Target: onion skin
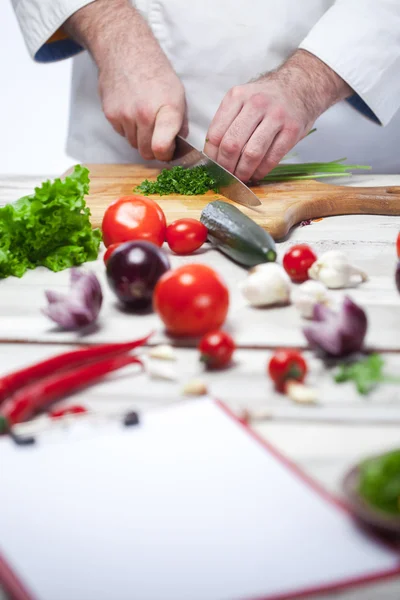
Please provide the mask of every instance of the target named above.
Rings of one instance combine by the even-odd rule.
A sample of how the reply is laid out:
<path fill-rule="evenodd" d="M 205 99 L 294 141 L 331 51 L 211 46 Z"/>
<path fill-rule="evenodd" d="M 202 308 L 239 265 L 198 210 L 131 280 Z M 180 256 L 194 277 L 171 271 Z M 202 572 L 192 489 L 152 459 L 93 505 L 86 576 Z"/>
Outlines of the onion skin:
<path fill-rule="evenodd" d="M 361 351 L 367 331 L 368 323 L 366 314 L 362 308 L 352 301 L 349 297 L 345 297 L 342 306 L 338 312 L 334 311 L 322 304 L 318 304 L 314 307 L 313 318 L 313 322 L 302 330 L 308 342 L 313 349 L 317 349 L 330 356 L 340 357 Z"/>
<path fill-rule="evenodd" d="M 46 297 L 48 304 L 46 308 L 42 309 L 42 313 L 51 319 L 64 330 L 77 330 L 92 324 L 97 320 L 102 304 L 103 298 L 101 286 L 96 276 L 93 272 L 87 272 L 79 269 L 73 268 L 70 273 L 70 291 L 66 294 L 56 292 L 49 290 L 45 292 Z"/>
<path fill-rule="evenodd" d="M 139 240 L 124 243 L 114 250 L 107 262 L 106 271 L 108 284 L 123 306 L 133 312 L 143 312 L 151 309 L 154 289 L 161 276 L 170 269 L 170 263 L 165 253 L 153 243 Z"/>

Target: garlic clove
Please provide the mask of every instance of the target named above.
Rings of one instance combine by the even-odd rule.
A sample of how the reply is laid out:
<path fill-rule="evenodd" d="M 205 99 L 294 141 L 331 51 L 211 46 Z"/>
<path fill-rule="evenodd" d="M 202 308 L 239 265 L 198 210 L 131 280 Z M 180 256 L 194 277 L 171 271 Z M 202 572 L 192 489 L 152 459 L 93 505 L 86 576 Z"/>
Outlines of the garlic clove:
<path fill-rule="evenodd" d="M 146 371 L 150 378 L 153 379 L 163 380 L 170 381 L 177 381 L 178 377 L 176 371 L 169 366 L 170 365 L 161 364 L 158 362 L 148 361 L 146 365 Z"/>
<path fill-rule="evenodd" d="M 289 398 L 296 403 L 301 404 L 305 404 L 309 405 L 316 404 L 318 399 L 318 395 L 316 390 L 296 381 L 292 381 L 287 383 L 286 388 L 286 393 Z"/>
<path fill-rule="evenodd" d="M 247 411 L 245 415 L 248 420 L 248 422 L 261 422 L 273 419 L 273 414 L 270 409 L 264 408 L 257 408 L 259 409 L 255 409 Z"/>
<path fill-rule="evenodd" d="M 164 345 L 159 345 L 149 350 L 148 355 L 149 357 L 155 359 L 172 361 L 176 361 L 177 357 L 175 351 L 172 346 L 166 344 Z"/>
<path fill-rule="evenodd" d="M 202 380 L 198 379 L 192 379 L 183 386 L 182 391 L 182 395 L 194 396 L 198 396 L 207 395 L 208 391 L 206 384 Z"/>

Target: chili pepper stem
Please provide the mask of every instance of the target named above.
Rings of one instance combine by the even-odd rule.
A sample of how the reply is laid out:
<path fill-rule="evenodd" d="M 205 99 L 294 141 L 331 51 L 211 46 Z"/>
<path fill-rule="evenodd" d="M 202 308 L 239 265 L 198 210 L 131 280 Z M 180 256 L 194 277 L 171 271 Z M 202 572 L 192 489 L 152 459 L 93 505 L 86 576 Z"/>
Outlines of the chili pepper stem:
<path fill-rule="evenodd" d="M 5 416 L 1 415 L 0 416 L 0 435 L 8 432 L 10 428 L 10 424 L 8 420 Z"/>

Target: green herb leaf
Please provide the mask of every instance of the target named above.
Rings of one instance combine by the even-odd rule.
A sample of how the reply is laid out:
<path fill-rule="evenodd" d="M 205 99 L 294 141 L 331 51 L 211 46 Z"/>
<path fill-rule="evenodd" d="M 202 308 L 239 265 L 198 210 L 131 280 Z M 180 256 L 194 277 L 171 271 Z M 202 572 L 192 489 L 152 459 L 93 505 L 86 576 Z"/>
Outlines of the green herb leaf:
<path fill-rule="evenodd" d="M 199 195 L 204 194 L 210 190 L 218 191 L 216 182 L 208 173 L 204 166 L 198 166 L 190 169 L 186 169 L 181 166 L 176 166 L 169 169 L 163 169 L 155 181 L 144 180 L 134 191 L 139 192 L 145 195 L 153 194 L 164 195 L 174 194 L 191 195 Z"/>
<path fill-rule="evenodd" d="M 339 369 L 334 378 L 337 383 L 352 381 L 354 382 L 359 393 L 366 396 L 379 382 L 400 382 L 400 379 L 385 375 L 383 372 L 384 366 L 384 360 L 380 355 L 375 353 L 359 361 L 351 363 L 346 363 L 339 365 Z"/>
<path fill-rule="evenodd" d="M 385 512 L 395 515 L 400 515 L 400 450 L 396 450 L 377 457 L 368 459 L 361 463 L 360 468 L 359 493 L 368 503 Z"/>
<path fill-rule="evenodd" d="M 54 271 L 59 271 L 97 258 L 101 239 L 101 231 L 92 229 L 90 221 L 90 212 L 85 203 L 84 196 L 89 190 L 89 170 L 78 165 L 71 174 L 62 181 L 58 178 L 53 182 L 47 181 L 40 187 L 36 188 L 34 194 L 20 199 L 16 202 L 0 208 L 0 279 L 12 275 L 20 278 L 27 270 L 40 266 L 44 266 Z"/>

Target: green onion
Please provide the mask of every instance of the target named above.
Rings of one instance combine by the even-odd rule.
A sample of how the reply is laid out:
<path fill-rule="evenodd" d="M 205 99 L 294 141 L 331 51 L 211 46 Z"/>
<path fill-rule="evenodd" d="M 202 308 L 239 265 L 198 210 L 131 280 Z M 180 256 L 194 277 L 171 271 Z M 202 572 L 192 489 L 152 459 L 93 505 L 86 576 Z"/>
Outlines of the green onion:
<path fill-rule="evenodd" d="M 335 177 L 345 177 L 351 175 L 351 171 L 358 170 L 369 170 L 370 166 L 358 165 L 350 165 L 344 164 L 345 158 L 341 158 L 330 162 L 316 162 L 293 164 L 282 163 L 273 169 L 267 176 L 263 178 L 262 182 L 275 182 L 299 180 Z"/>

